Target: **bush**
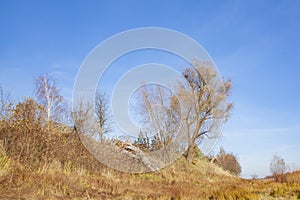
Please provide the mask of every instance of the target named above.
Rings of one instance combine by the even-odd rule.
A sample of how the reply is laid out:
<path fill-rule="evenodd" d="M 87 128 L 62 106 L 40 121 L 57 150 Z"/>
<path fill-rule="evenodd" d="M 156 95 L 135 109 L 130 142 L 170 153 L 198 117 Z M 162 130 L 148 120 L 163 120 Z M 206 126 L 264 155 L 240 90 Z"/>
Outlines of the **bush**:
<path fill-rule="evenodd" d="M 3 148 L 9 158 L 23 164 L 24 167 L 35 169 L 47 166 L 54 161 L 59 162 L 61 166 L 70 165 L 74 168 L 82 168 L 96 173 L 100 173 L 99 168 L 103 166 L 86 150 L 74 128 L 51 121 L 46 121 L 46 114 L 43 106 L 32 99 L 28 98 L 14 106 L 11 118 L 0 120 L 0 141 L 3 141 Z"/>
<path fill-rule="evenodd" d="M 230 153 L 226 153 L 224 149 L 221 146 L 220 151 L 216 158 L 217 160 L 217 164 L 225 170 L 230 172 L 231 173 L 235 175 L 239 175 L 241 172 L 241 167 L 236 156 Z"/>

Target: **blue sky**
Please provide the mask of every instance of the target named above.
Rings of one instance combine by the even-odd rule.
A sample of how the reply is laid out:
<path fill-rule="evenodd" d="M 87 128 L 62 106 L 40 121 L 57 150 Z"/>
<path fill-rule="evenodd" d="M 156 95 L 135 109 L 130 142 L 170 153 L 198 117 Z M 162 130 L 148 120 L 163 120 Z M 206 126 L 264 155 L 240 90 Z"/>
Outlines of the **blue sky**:
<path fill-rule="evenodd" d="M 272 156 L 276 153 L 282 156 L 288 164 L 300 169 L 300 94 L 299 90 L 300 82 L 300 36 L 300 2 L 296 0 L 281 1 L 106 1 L 0 1 L 0 83 L 12 93 L 13 97 L 19 99 L 23 96 L 31 95 L 34 88 L 33 78 L 41 74 L 48 73 L 57 79 L 57 84 L 62 90 L 64 96 L 70 99 L 72 95 L 73 83 L 81 63 L 91 50 L 102 41 L 115 34 L 128 29 L 151 26 L 169 28 L 179 31 L 193 38 L 204 47 L 213 59 L 224 77 L 232 77 L 233 81 L 232 99 L 235 105 L 232 117 L 225 126 L 223 135 L 219 143 L 228 151 L 238 155 L 243 170 L 242 176 L 247 177 L 255 173 L 260 176 L 269 175 L 269 164 Z M 141 63 L 152 59 L 146 57 L 133 63 Z M 129 55 L 128 62 L 133 59 Z M 135 58 L 140 58 L 138 53 Z"/>

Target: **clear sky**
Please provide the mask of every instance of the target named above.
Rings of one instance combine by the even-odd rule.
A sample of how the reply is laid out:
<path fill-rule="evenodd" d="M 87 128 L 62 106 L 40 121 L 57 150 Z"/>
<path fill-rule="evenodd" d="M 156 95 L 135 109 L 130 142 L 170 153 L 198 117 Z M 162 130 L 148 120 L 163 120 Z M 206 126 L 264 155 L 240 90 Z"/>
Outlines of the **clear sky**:
<path fill-rule="evenodd" d="M 57 84 L 62 90 L 64 96 L 70 99 L 72 95 L 73 83 L 80 65 L 89 52 L 102 41 L 115 34 L 129 29 L 150 26 L 170 28 L 181 32 L 193 38 L 205 48 L 213 59 L 224 77 L 232 77 L 233 81 L 232 99 L 235 106 L 232 116 L 226 125 L 220 143 L 228 152 L 232 152 L 237 155 L 242 166 L 242 176 L 249 177 L 255 173 L 261 177 L 269 174 L 269 164 L 273 154 L 281 155 L 292 168 L 300 168 L 300 94 L 299 90 L 300 82 L 300 0 L 280 1 L 158 1 L 14 1 L 2 0 L 0 4 L 0 82 L 4 88 L 10 90 L 13 96 L 18 99 L 31 95 L 34 87 L 33 78 L 41 74 L 48 73 L 57 79 Z"/>

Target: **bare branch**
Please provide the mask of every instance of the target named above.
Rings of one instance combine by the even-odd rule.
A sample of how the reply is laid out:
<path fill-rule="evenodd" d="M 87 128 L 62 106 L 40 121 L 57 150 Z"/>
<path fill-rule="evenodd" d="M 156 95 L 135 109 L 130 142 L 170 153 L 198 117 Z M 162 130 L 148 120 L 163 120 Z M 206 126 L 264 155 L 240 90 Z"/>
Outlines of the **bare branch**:
<path fill-rule="evenodd" d="M 64 100 L 62 95 L 59 94 L 59 90 L 56 86 L 56 84 L 53 78 L 47 75 L 42 75 L 44 76 L 38 76 L 35 80 L 35 87 L 36 85 L 35 91 L 35 95 L 39 103 L 43 105 L 47 113 L 47 119 L 49 120 L 58 121 L 62 116 L 65 110 Z"/>
<path fill-rule="evenodd" d="M 112 120 L 111 119 L 111 115 L 109 111 L 108 100 L 107 95 L 104 93 L 97 92 L 96 96 L 96 100 L 95 104 L 96 108 L 97 119 L 99 126 L 99 132 L 100 140 L 103 140 L 104 135 L 112 130 L 111 127 Z"/>
<path fill-rule="evenodd" d="M 1 85 L 0 83 L 0 119 L 4 118 L 8 118 L 9 117 L 11 113 L 10 110 L 11 110 L 10 108 L 12 105 L 9 91 L 4 90 Z"/>

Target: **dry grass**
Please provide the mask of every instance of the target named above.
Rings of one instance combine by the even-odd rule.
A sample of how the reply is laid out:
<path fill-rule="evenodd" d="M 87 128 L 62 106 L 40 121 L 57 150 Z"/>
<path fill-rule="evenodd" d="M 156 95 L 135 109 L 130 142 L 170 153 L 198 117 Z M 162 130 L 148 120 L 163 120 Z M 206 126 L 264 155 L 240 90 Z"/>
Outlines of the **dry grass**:
<path fill-rule="evenodd" d="M 77 135 L 72 129 L 52 125 L 45 129 L 36 125 L 27 124 L 22 129 L 12 122 L 12 124 L 0 123 L 0 199 L 169 199 L 233 199 L 300 199 L 300 171 L 287 174 L 284 183 L 277 183 L 270 179 L 266 180 L 244 180 L 232 175 L 204 159 L 195 159 L 189 163 L 182 157 L 170 166 L 158 172 L 138 174 L 122 173 L 103 166 L 90 156 L 81 143 Z M 42 145 L 37 145 L 38 149 L 32 144 L 24 154 L 24 148 L 32 141 L 48 142 L 48 148 L 44 149 Z M 38 156 L 38 160 L 32 158 L 31 153 Z"/>
<path fill-rule="evenodd" d="M 156 173 L 132 174 L 119 172 L 106 168 L 102 170 L 101 174 L 94 175 L 83 169 L 75 169 L 67 165 L 63 166 L 55 161 L 45 168 L 33 171 L 25 168 L 20 164 L 12 162 L 4 170 L 8 173 L 2 173 L 0 177 L 0 199 L 103 199 L 221 199 L 295 199 L 300 198 L 300 183 L 295 181 L 282 183 L 276 183 L 271 180 L 244 180 L 236 177 L 230 176 L 225 172 L 223 172 L 215 166 L 211 166 L 215 170 L 220 172 L 213 175 L 207 173 L 203 166 L 209 164 L 197 159 L 195 164 L 188 163 L 182 158 L 181 158 L 171 166 Z M 295 177 L 291 173 L 290 178 Z M 299 175 L 299 171 L 294 174 Z"/>

